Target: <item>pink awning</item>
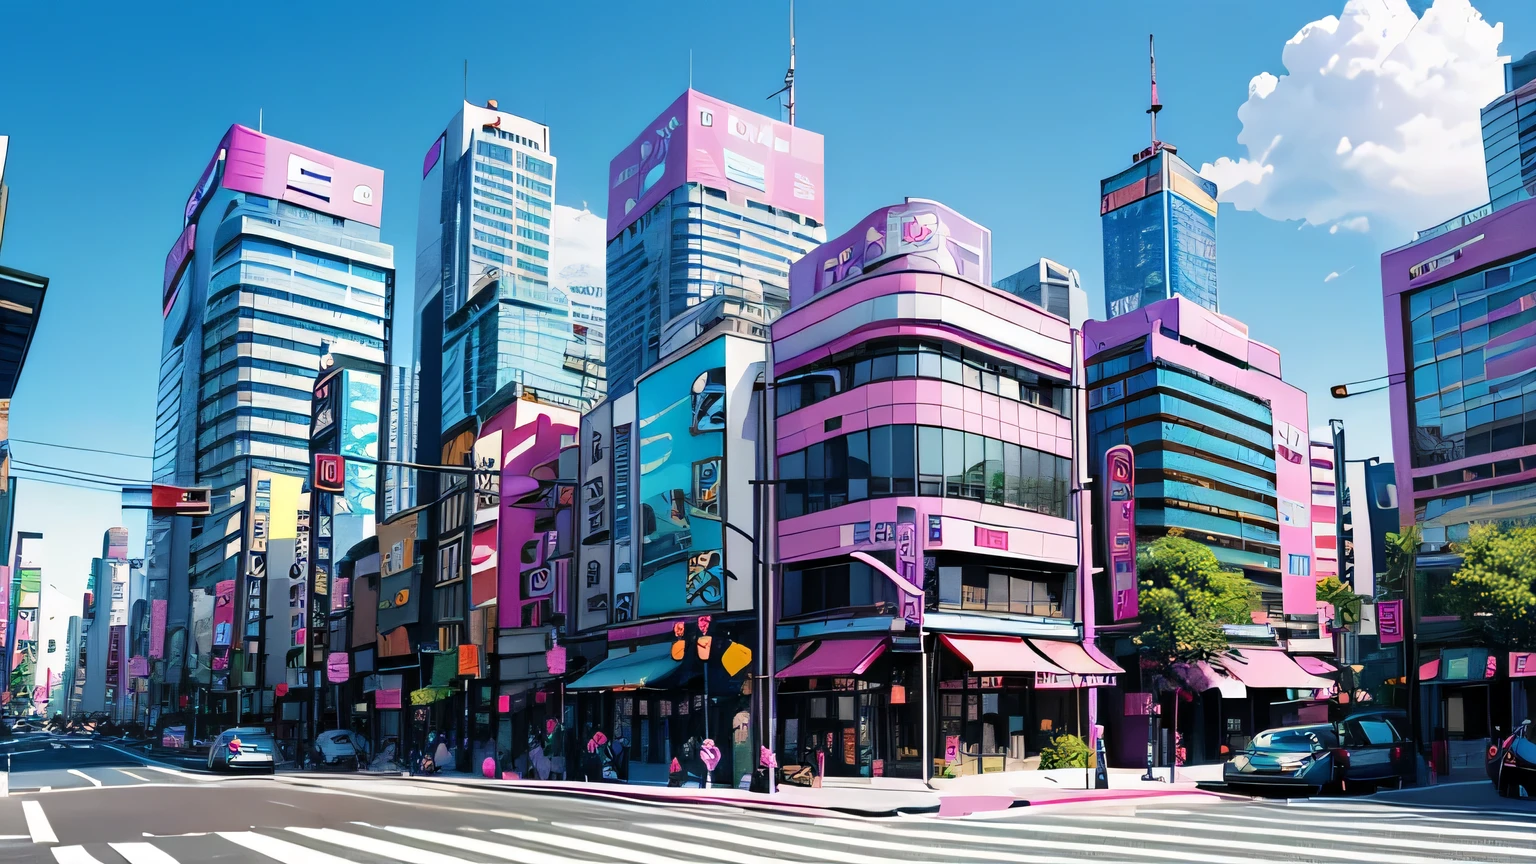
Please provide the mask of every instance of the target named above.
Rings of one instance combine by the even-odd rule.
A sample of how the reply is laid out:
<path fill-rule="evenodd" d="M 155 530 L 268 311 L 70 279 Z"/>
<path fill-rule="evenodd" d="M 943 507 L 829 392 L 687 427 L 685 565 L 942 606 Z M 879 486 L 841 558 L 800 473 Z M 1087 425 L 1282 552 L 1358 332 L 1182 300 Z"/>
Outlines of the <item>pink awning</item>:
<path fill-rule="evenodd" d="M 941 639 L 946 646 L 969 665 L 977 673 L 994 674 L 1043 672 L 1064 675 L 1068 674 L 1065 670 L 1047 660 L 1025 645 L 1023 639 L 1013 636 L 979 636 L 941 635 Z"/>
<path fill-rule="evenodd" d="M 1028 642 L 1063 670 L 1074 675 L 1105 675 L 1120 674 L 1125 671 L 1092 646 L 1071 642 L 1032 639 Z M 1094 648 L 1090 654 L 1089 648 Z"/>
<path fill-rule="evenodd" d="M 1220 659 L 1220 665 L 1226 673 L 1249 687 L 1262 688 L 1309 690 L 1327 689 L 1334 686 L 1334 682 L 1313 675 L 1304 670 L 1288 655 L 1277 649 L 1259 649 L 1250 647 L 1241 649 Z"/>
<path fill-rule="evenodd" d="M 776 678 L 847 676 L 863 674 L 876 659 L 887 649 L 886 637 L 826 640 L 817 643 L 814 648 L 801 654 L 795 661 L 777 673 Z"/>
<path fill-rule="evenodd" d="M 1297 656 L 1293 658 L 1300 667 L 1309 674 L 1320 676 L 1324 676 L 1335 673 L 1337 669 L 1334 665 L 1318 657 L 1308 656 Z"/>

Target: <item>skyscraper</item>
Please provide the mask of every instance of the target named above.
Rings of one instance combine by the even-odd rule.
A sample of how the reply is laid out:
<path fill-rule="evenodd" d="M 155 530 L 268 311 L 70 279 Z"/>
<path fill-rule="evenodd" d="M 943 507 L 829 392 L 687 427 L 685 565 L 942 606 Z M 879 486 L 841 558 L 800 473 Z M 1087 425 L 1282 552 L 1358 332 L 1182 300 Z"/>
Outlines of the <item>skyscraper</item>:
<path fill-rule="evenodd" d="M 636 378 L 673 350 L 682 347 L 720 320 L 734 319 L 742 332 L 764 338 L 767 324 L 787 308 L 789 265 L 824 241 L 823 137 L 688 89 L 611 161 L 607 219 L 608 369 L 610 397 L 633 391 Z"/>
<path fill-rule="evenodd" d="M 420 430 L 418 445 L 422 459 L 437 461 L 443 434 L 478 416 L 482 421 L 509 402 L 525 396 L 580 410 L 601 398 L 594 378 L 586 373 L 584 347 L 576 343 L 569 298 L 550 284 L 556 160 L 550 153 L 549 127 L 498 110 L 494 99 L 482 108 L 464 102 L 424 157 L 417 240 L 416 312 L 418 319 L 414 356 L 420 363 Z"/>
<path fill-rule="evenodd" d="M 1216 247 L 1217 187 L 1177 156 L 1177 147 L 1157 139 L 1156 119 L 1162 108 L 1157 95 L 1154 60 L 1152 68 L 1151 107 L 1151 144 L 1133 156 L 1132 166 L 1100 182 L 1106 314 L 1110 319 L 1177 294 L 1212 311 L 1218 311 Z"/>
<path fill-rule="evenodd" d="M 578 346 L 584 346 L 587 374 L 596 380 L 599 393 L 606 393 L 606 314 L 604 220 L 589 211 L 557 205 L 555 209 L 555 266 L 554 287 L 568 295 L 571 305 L 573 335 Z"/>
<path fill-rule="evenodd" d="M 166 258 L 163 287 L 164 322 L 153 470 L 156 482 L 213 486 L 214 515 L 206 520 L 152 518 L 147 552 L 150 583 L 166 582 L 173 650 L 189 625 L 187 588 L 209 590 L 218 582 L 235 579 L 250 545 L 252 525 L 244 523 L 253 471 L 301 478 L 309 474 L 310 397 L 320 358 L 327 350 L 387 363 L 394 276 L 393 248 L 378 241 L 384 179 L 381 171 L 235 125 L 223 137 L 186 202 L 181 232 Z M 185 653 L 171 650 L 166 680 L 179 681 L 178 663 Z"/>

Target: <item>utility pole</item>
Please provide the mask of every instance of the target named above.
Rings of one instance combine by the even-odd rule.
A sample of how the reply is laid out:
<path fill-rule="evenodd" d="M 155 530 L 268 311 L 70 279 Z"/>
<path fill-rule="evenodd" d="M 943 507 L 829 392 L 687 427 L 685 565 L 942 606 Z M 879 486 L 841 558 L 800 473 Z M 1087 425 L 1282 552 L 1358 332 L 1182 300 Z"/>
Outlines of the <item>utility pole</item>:
<path fill-rule="evenodd" d="M 795 81 L 795 42 L 794 19 L 794 1 L 790 0 L 790 39 L 789 64 L 784 79 L 784 85 L 780 90 L 776 91 L 767 98 L 771 99 L 787 93 L 787 101 L 786 105 L 789 125 L 794 127 L 796 118 Z M 691 60 L 690 62 L 690 82 L 691 80 Z"/>

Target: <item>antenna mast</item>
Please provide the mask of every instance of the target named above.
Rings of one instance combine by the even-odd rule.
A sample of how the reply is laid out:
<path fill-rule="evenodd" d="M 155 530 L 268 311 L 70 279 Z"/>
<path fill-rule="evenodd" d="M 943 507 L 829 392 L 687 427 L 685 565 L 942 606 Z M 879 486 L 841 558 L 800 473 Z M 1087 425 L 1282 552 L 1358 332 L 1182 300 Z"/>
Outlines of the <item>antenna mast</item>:
<path fill-rule="evenodd" d="M 1155 52 L 1153 35 L 1149 34 L 1149 55 L 1151 86 L 1151 94 L 1150 107 L 1146 110 L 1151 119 L 1151 147 L 1155 151 L 1158 143 L 1157 132 L 1157 116 L 1163 107 L 1159 100 L 1158 95 L 1156 77 Z"/>
<path fill-rule="evenodd" d="M 795 83 L 794 79 L 795 69 L 794 2 L 790 0 L 790 47 L 789 66 L 784 78 L 785 86 L 766 98 L 772 99 L 786 93 L 788 97 L 787 102 L 788 122 L 790 126 L 795 126 Z"/>

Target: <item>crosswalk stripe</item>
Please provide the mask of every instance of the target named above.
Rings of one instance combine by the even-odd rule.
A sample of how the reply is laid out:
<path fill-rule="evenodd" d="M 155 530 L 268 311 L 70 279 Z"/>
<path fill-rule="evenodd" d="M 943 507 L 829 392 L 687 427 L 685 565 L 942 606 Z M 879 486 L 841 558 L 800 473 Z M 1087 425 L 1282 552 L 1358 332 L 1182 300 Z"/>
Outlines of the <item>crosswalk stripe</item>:
<path fill-rule="evenodd" d="M 1242 840 L 1230 837 L 1212 838 L 1185 835 L 1171 836 L 1163 832 L 1146 832 L 1073 825 L 1015 824 L 991 822 L 985 823 L 991 837 L 971 839 L 975 842 L 1001 842 L 998 832 L 1065 834 L 1080 838 L 1086 836 L 1147 842 L 1175 843 L 1181 847 L 1204 847 L 1236 852 L 1265 853 L 1283 855 L 1288 861 L 1297 854 L 1297 846 Z M 1435 864 L 1443 859 L 1355 849 L 1346 850 L 1309 846 L 1305 849 L 1310 857 L 1379 864 Z M 1137 849 L 1137 854 L 1177 860 L 1202 860 L 1186 849 L 1174 851 Z M 1080 843 L 1060 843 L 1031 837 L 1026 845 L 1074 849 L 1082 848 Z M 1317 833 L 1297 832 L 1307 839 L 1317 839 Z M 892 831 L 897 834 L 908 834 L 912 832 Z"/>
<path fill-rule="evenodd" d="M 813 832 L 776 824 L 768 825 L 745 822 L 736 824 L 738 829 L 748 829 L 765 832 L 775 836 L 799 837 L 821 844 L 832 843 L 856 846 L 872 850 L 883 849 L 895 852 L 911 852 L 914 847 L 912 843 L 901 843 L 877 839 L 867 836 L 851 836 L 845 833 Z M 950 848 L 945 848 L 942 854 L 955 858 L 980 859 L 985 861 L 1010 862 L 1017 864 L 1073 864 L 1080 858 L 1063 856 L 1053 856 L 1047 857 L 999 852 L 994 850 L 978 851 Z M 947 831 L 924 831 L 937 843 L 945 843 Z M 754 845 L 757 839 L 744 836 L 741 842 L 747 845 Z M 676 826 L 658 826 L 657 830 L 686 830 Z M 824 850 L 818 848 L 818 854 L 823 854 Z"/>
<path fill-rule="evenodd" d="M 67 773 L 80 777 L 91 783 L 96 787 L 100 787 L 103 785 L 102 781 L 92 777 L 82 771 L 75 769 L 68 769 Z"/>
<path fill-rule="evenodd" d="M 117 771 L 139 781 L 147 783 L 151 781 L 147 778 L 128 770 L 120 768 L 116 768 Z"/>
<path fill-rule="evenodd" d="M 55 847 L 51 850 L 57 864 L 102 864 L 99 860 L 89 854 L 83 846 L 74 845 L 70 846 Z"/>
<path fill-rule="evenodd" d="M 168 768 L 157 766 L 143 766 L 148 769 L 180 778 L 200 782 L 212 782 L 213 778 L 200 776 Z"/>
<path fill-rule="evenodd" d="M 1413 824 L 1419 821 L 1415 818 L 1412 822 L 1396 821 L 1375 828 L 1380 831 L 1435 835 L 1441 837 L 1463 837 L 1471 839 L 1482 839 L 1532 842 L 1532 834 L 1478 829 L 1465 829 L 1446 826 Z M 1204 823 L 1197 820 L 1183 820 L 1176 823 L 1188 829 L 1227 832 L 1232 831 L 1231 821 L 1255 822 L 1270 824 L 1295 825 L 1297 820 L 1244 815 L 1236 813 L 1222 813 L 1222 823 Z M 1100 821 L 1102 817 L 1083 814 L 1062 814 L 1062 818 Z M 1152 824 L 1170 824 L 1137 816 L 1131 817 L 1132 822 L 1146 822 Z M 1423 845 L 1414 841 L 1415 846 Z"/>
<path fill-rule="evenodd" d="M 1417 838 L 1386 837 L 1373 834 L 1363 834 L 1350 837 L 1351 844 L 1371 845 L 1388 848 L 1451 852 L 1461 852 L 1466 850 L 1466 843 L 1446 843 Z M 1211 824 L 1191 823 L 1183 821 L 1138 818 L 1133 821 L 1141 825 L 1231 833 L 1231 828 Z M 1265 828 L 1263 834 L 1269 837 L 1281 837 L 1310 840 L 1318 837 L 1316 830 L 1303 830 L 1276 828 Z M 1525 858 L 1536 858 L 1536 848 L 1511 848 L 1497 847 L 1501 855 Z M 1329 856 L 1353 858 L 1358 852 L 1358 848 L 1345 854 Z M 1461 833 L 1449 830 L 1431 831 L 1443 835 L 1457 835 Z M 1320 851 L 1315 854 L 1328 854 Z M 1401 826 L 1405 829 L 1411 826 Z"/>
<path fill-rule="evenodd" d="M 612 846 L 567 836 L 510 829 L 496 829 L 496 833 L 529 842 L 558 847 L 641 864 L 684 864 L 680 860 L 635 849 Z M 551 856 L 524 848 L 419 830 L 390 827 L 385 829 L 402 835 L 432 842 L 450 842 L 467 850 L 494 857 L 537 864 L 541 862 L 557 862 L 567 864 L 575 859 Z"/>
<path fill-rule="evenodd" d="M 254 832 L 218 832 L 217 836 L 271 859 L 287 864 L 351 864 L 344 859 L 294 843 Z"/>
<path fill-rule="evenodd" d="M 629 831 L 586 825 L 556 823 L 556 827 L 602 836 L 616 841 L 632 843 L 713 860 L 725 859 L 746 864 L 767 864 L 778 860 L 732 850 L 728 856 L 719 848 Z M 824 862 L 841 862 L 845 864 L 886 864 L 890 859 L 820 848 L 813 849 L 797 844 L 784 843 L 753 837 L 744 839 L 737 835 L 700 828 L 678 826 L 677 832 L 690 836 L 758 849 L 813 856 Z M 670 826 L 655 824 L 651 828 L 665 830 Z M 498 833 L 507 833 L 507 829 L 496 829 Z"/>
<path fill-rule="evenodd" d="M 412 864 L 473 864 L 465 859 L 371 837 L 335 829 L 290 827 L 286 830 L 314 840 L 385 856 L 396 861 Z"/>
<path fill-rule="evenodd" d="M 130 843 L 110 843 L 109 846 L 130 864 L 179 864 L 172 856 L 150 843 L 138 842 Z"/>
<path fill-rule="evenodd" d="M 24 800 L 22 804 L 24 818 L 30 837 L 34 843 L 57 843 L 58 839 L 47 818 L 40 803 L 34 800 Z"/>

